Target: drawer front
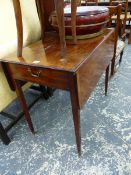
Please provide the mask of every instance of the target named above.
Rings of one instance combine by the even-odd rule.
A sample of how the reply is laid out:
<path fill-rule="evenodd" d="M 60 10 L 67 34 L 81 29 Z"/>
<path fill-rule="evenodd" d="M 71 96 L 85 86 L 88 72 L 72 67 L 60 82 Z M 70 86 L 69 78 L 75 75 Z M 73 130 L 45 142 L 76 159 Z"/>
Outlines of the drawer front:
<path fill-rule="evenodd" d="M 31 82 L 40 84 L 55 88 L 63 89 L 68 90 L 68 73 L 63 71 L 56 70 L 43 68 L 39 67 L 29 66 L 25 65 L 15 64 L 11 63 L 13 64 L 9 64 L 9 68 L 14 79 L 26 81 L 30 81 Z"/>

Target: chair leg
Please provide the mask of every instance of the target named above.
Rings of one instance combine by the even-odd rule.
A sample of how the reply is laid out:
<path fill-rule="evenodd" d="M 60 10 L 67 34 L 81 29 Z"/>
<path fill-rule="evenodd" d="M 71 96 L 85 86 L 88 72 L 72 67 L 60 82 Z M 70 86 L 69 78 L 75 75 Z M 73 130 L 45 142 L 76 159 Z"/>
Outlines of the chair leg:
<path fill-rule="evenodd" d="M 109 69 L 110 65 L 108 65 L 107 69 L 106 67 L 105 80 L 105 96 L 107 96 L 108 87 L 109 77 Z"/>
<path fill-rule="evenodd" d="M 120 65 L 122 61 L 123 51 L 120 53 L 119 65 Z"/>
<path fill-rule="evenodd" d="M 30 115 L 28 109 L 25 98 L 24 97 L 23 92 L 20 85 L 19 81 L 15 81 L 16 90 L 17 96 L 21 105 L 25 118 L 27 122 L 32 133 L 34 133 L 34 129 Z"/>
<path fill-rule="evenodd" d="M 49 88 L 51 87 L 47 87 L 47 93 L 50 97 L 53 96 L 53 93 L 55 89 Z"/>
<path fill-rule="evenodd" d="M 40 85 L 40 89 L 43 94 L 43 95 L 46 100 L 49 99 L 49 96 L 45 87 L 45 86 Z"/>
<path fill-rule="evenodd" d="M 111 64 L 111 76 L 115 75 L 114 74 L 115 66 L 115 57 L 113 57 Z"/>
<path fill-rule="evenodd" d="M 128 40 L 128 44 L 131 44 L 131 27 L 130 25 L 130 30 Z"/>
<path fill-rule="evenodd" d="M 4 144 L 8 145 L 10 142 L 11 141 L 6 132 L 1 123 L 0 121 L 0 136 Z"/>

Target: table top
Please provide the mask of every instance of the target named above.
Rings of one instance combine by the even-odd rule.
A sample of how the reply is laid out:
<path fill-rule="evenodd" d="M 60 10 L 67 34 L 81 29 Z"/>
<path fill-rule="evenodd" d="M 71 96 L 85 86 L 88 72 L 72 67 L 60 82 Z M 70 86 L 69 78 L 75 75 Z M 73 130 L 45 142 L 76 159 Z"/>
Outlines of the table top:
<path fill-rule="evenodd" d="M 102 42 L 103 42 L 111 35 L 114 30 L 112 29 L 104 29 L 104 30 L 103 34 L 97 37 L 90 39 L 82 40 L 78 40 L 78 41 L 77 45 L 72 45 L 71 41 L 67 41 L 67 46 L 66 55 L 62 58 L 60 55 L 60 47 L 58 35 L 55 33 L 47 33 L 45 37 L 44 46 L 41 41 L 36 42 L 24 48 L 23 49 L 23 55 L 22 57 L 18 57 L 17 58 L 16 53 L 11 54 L 10 56 L 5 58 L 1 58 L 0 61 L 5 62 L 34 66 L 53 69 L 58 70 L 73 72 L 75 72 L 84 61 L 87 61 L 92 53 L 96 50 L 96 48 L 100 46 Z"/>

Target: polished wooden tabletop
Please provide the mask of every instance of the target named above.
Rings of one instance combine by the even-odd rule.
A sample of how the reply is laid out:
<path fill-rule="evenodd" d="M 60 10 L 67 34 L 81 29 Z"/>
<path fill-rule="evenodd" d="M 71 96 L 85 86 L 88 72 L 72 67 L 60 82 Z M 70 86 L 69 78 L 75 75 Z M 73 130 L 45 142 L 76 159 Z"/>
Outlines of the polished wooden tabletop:
<path fill-rule="evenodd" d="M 24 48 L 22 57 L 17 57 L 15 53 L 6 58 L 0 59 L 8 81 L 13 90 L 15 90 L 19 99 L 26 120 L 32 132 L 34 132 L 33 126 L 26 102 L 21 88 L 21 84 L 25 82 L 31 82 L 46 86 L 52 88 L 66 90 L 70 92 L 72 110 L 76 140 L 77 148 L 79 156 L 81 153 L 81 145 L 80 122 L 80 110 L 88 99 L 91 93 L 96 86 L 102 74 L 106 70 L 105 88 L 105 92 L 107 92 L 108 84 L 109 65 L 113 57 L 114 49 L 114 29 L 104 29 L 103 34 L 97 37 L 91 39 L 83 40 L 78 41 L 77 45 L 72 45 L 72 41 L 67 41 L 67 48 L 66 52 L 65 57 L 61 57 L 61 54 L 59 49 L 60 45 L 59 38 L 56 33 L 47 33 L 43 45 L 41 41 L 36 42 L 33 44 Z"/>
<path fill-rule="evenodd" d="M 67 43 L 67 48 L 65 57 L 61 57 L 59 47 L 59 38 L 57 34 L 55 33 L 47 33 L 46 37 L 43 45 L 41 41 L 39 41 L 34 44 L 30 45 L 23 49 L 23 56 L 21 57 L 17 57 L 16 53 L 14 53 L 8 57 L 2 58 L 0 60 L 3 62 L 7 62 L 20 64 L 29 65 L 47 68 L 69 71 L 73 72 L 76 71 L 79 66 L 82 62 L 87 60 L 90 56 L 101 44 L 103 42 L 110 36 L 113 31 L 114 30 L 109 29 L 105 29 L 103 34 L 97 37 L 91 39 L 83 40 L 79 40 L 77 44 L 78 45 L 72 45 L 72 42 L 68 40 Z M 107 44 L 108 44 L 108 48 L 110 49 L 110 43 L 108 43 L 113 41 L 109 40 Z"/>

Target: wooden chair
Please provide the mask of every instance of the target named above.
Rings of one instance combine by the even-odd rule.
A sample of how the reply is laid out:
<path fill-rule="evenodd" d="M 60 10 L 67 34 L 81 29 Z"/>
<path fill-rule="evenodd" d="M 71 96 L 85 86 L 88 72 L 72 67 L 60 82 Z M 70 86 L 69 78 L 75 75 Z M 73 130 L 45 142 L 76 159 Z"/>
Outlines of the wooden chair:
<path fill-rule="evenodd" d="M 23 30 L 22 15 L 20 1 L 18 0 L 13 0 L 13 4 L 15 13 L 17 30 L 18 44 L 17 52 L 17 56 L 21 59 L 23 59 L 22 55 L 23 41 Z M 64 5 L 64 1 L 58 0 L 54 0 L 55 7 L 57 14 L 59 30 L 60 41 L 61 49 L 61 55 L 64 56 L 65 52 L 66 45 L 65 38 L 64 19 L 64 9 L 63 11 Z M 33 133 L 34 131 L 33 125 L 27 108 L 27 107 L 25 99 L 24 99 L 20 83 L 16 84 L 17 82 L 18 81 L 14 82 L 13 81 L 14 89 L 16 89 L 16 92 L 22 107 L 25 114 L 25 117 L 30 128 Z M 73 43 L 76 44 L 76 29 L 75 25 L 76 11 L 77 4 L 76 0 L 71 0 L 71 7 L 72 25 L 72 29 Z M 44 3 L 40 0 L 36 0 L 36 4 L 38 9 L 38 12 L 41 24 L 42 38 L 42 42 L 44 42 L 44 11 L 42 3 Z M 8 68 L 4 68 L 6 69 L 5 73 L 6 72 Z M 16 85 L 19 89 L 15 88 Z M 49 91 L 48 89 L 48 93 L 49 95 Z"/>
<path fill-rule="evenodd" d="M 23 31 L 22 14 L 21 10 L 20 1 L 18 0 L 13 0 L 13 4 L 15 15 L 16 20 L 17 34 L 17 55 L 20 59 L 24 59 L 22 58 L 23 42 Z M 25 99 L 24 99 L 21 87 L 25 83 L 20 83 L 19 86 L 20 91 L 19 92 L 16 90 L 17 95 L 19 99 L 21 106 L 23 106 L 23 111 L 25 114 L 25 119 L 26 119 L 30 129 L 32 132 L 33 134 L 34 132 L 34 130 L 31 118 L 30 117 L 27 107 Z M 32 89 L 42 92 L 42 97 L 43 95 L 45 99 L 48 99 L 51 95 L 52 97 L 52 92 L 54 92 L 50 88 L 39 85 L 40 86 L 31 86 L 31 90 Z M 15 123 L 22 117 L 23 113 L 21 113 L 16 121 L 12 123 L 9 126 L 6 130 L 8 131 L 12 126 Z M 29 110 L 35 102 L 41 97 L 39 95 L 39 98 L 38 98 L 32 103 L 28 106 Z M 12 86 L 12 90 L 15 90 L 16 82 L 13 82 L 13 85 L 9 85 Z M 43 42 L 44 34 L 43 36 L 44 32 L 42 27 L 42 40 Z M 43 14 L 39 14 L 39 18 L 43 18 Z M 3 66 L 6 74 L 8 68 L 7 68 Z M 8 75 L 7 77 L 8 83 L 10 84 L 10 80 L 8 80 Z M 40 8 L 40 6 L 37 6 L 37 8 Z M 44 20 L 40 20 L 41 22 Z M 43 25 L 43 23 L 40 24 Z M 2 130 L 2 127 L 1 128 Z"/>
<path fill-rule="evenodd" d="M 9 120 L 6 126 L 6 128 L 2 123 L 4 122 L 0 122 L 0 137 L 4 144 L 9 144 L 11 140 L 8 135 L 8 131 L 22 118 L 24 114 L 20 111 L 16 114 L 12 114 L 12 112 L 6 110 L 9 105 L 16 99 L 16 93 L 12 91 L 14 91 L 14 86 L 9 81 L 7 82 L 4 75 L 1 65 L 0 66 L 0 81 L 1 79 L 0 86 L 0 91 L 1 89 L 0 97 L 2 100 L 0 104 L 0 117 L 8 118 Z M 40 37 L 40 29 L 39 20 L 37 16 L 37 10 L 36 12 L 35 2 L 32 3 L 32 10 L 31 14 L 28 11 L 28 7 L 26 6 L 29 2 L 23 2 L 22 10 L 24 15 L 23 20 L 25 23 L 25 16 L 31 15 L 33 18 L 32 17 L 33 20 L 28 23 L 28 21 L 25 25 L 23 44 L 26 45 L 33 42 L 33 41 L 37 41 Z M 5 39 L 3 43 L 4 43 L 4 47 L 5 53 L 1 54 L 1 57 L 7 57 L 8 55 L 16 50 L 15 44 L 14 44 L 17 39 L 14 35 L 13 38 L 14 43 L 10 43 L 14 46 L 8 46 L 12 39 L 10 36 L 14 33 L 15 33 L 15 24 L 13 8 L 12 1 L 8 4 L 8 0 L 6 0 L 4 5 L 3 6 L 3 10 L 8 10 L 7 13 L 0 13 L 2 18 L 2 14 L 5 15 L 6 23 L 9 23 L 8 28 L 11 23 L 12 27 L 8 29 L 10 30 L 4 30 L 6 31 L 4 32 L 9 34 L 7 36 L 4 35 L 3 36 Z M 37 101 L 42 97 L 47 98 L 49 97 L 49 95 L 44 87 L 38 86 L 32 86 L 31 83 L 26 83 L 24 87 L 22 87 L 23 91 L 29 89 L 29 90 L 33 88 L 33 89 L 41 91 L 43 93 L 39 93 L 37 97 L 32 101 L 32 99 L 29 103 L 28 108 L 29 110 L 35 103 Z M 19 47 L 21 47 L 20 42 L 21 44 L 20 37 L 20 31 L 22 30 L 18 30 L 18 39 Z M 6 29 L 7 25 L 3 25 L 3 29 Z M 20 54 L 18 51 L 20 50 L 17 48 L 18 56 Z M 8 20 L 10 20 L 9 16 L 11 16 L 11 21 Z M 2 31 L 1 35 L 5 33 Z M 34 29 L 34 25 L 37 25 L 35 28 Z M 9 39 L 7 40 L 6 41 L 6 37 Z M 33 21 L 33 25 L 30 24 L 32 23 Z M 16 12 L 17 16 L 18 12 Z M 4 69 L 4 64 L 3 67 Z"/>
<path fill-rule="evenodd" d="M 128 0 L 125 0 L 121 2 L 126 5 L 124 6 L 126 7 L 123 7 L 124 12 L 121 16 L 121 20 L 123 21 L 123 24 L 128 22 L 130 26 L 131 16 L 131 14 L 128 10 Z M 129 44 L 131 44 L 131 25 L 129 28 L 128 34 L 129 32 L 128 43 Z M 125 12 L 127 14 L 125 19 Z M 125 24 L 125 26 L 126 26 L 126 25 Z"/>
<path fill-rule="evenodd" d="M 117 42 L 116 50 L 114 54 L 114 58 L 115 57 L 113 64 L 112 62 L 111 75 L 113 75 L 114 74 L 116 69 L 118 66 L 119 65 L 121 64 L 122 60 L 122 58 L 125 46 L 126 30 L 125 32 L 126 26 L 127 13 L 128 9 L 128 0 L 124 1 L 114 1 L 110 0 L 110 7 L 111 5 L 115 5 L 118 6 L 116 5 L 121 4 L 122 8 L 120 18 L 120 25 L 119 36 Z M 114 26 L 117 21 L 117 15 L 113 15 L 112 18 L 111 18 L 114 23 L 113 22 Z"/>
<path fill-rule="evenodd" d="M 126 0 L 122 2 L 126 4 L 126 5 L 125 9 L 127 14 L 126 17 L 126 22 L 127 24 L 127 21 L 130 26 L 131 16 L 131 12 L 128 11 L 128 0 Z M 128 44 L 131 44 L 131 25 L 129 28 L 129 32 L 127 29 L 127 31 L 129 34 L 128 40 Z M 124 16 L 126 15 L 122 14 L 121 16 L 121 20 L 124 20 Z"/>
<path fill-rule="evenodd" d="M 65 34 L 64 19 L 64 0 L 54 0 L 56 13 L 57 15 L 58 22 L 59 32 L 60 39 L 61 51 L 61 56 L 63 57 L 65 55 L 66 51 L 66 47 Z M 78 1 L 76 0 L 71 0 L 71 20 L 72 32 L 73 44 L 76 44 L 77 40 L 76 35 L 76 11 L 78 3 Z"/>
<path fill-rule="evenodd" d="M 120 20 L 121 10 L 122 6 L 120 4 L 116 6 L 108 6 L 109 10 L 109 21 L 107 25 L 107 27 L 112 27 L 112 16 L 115 15 L 117 16 L 116 20 L 114 39 L 114 52 L 111 64 L 111 72 L 114 71 L 114 68 L 116 56 L 116 52 L 119 35 L 120 25 Z M 106 69 L 105 76 L 105 95 L 107 95 L 108 85 L 109 78 L 110 68 L 110 63 Z"/>

